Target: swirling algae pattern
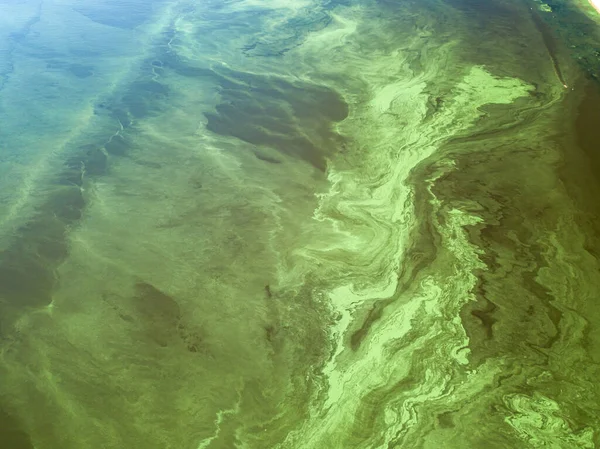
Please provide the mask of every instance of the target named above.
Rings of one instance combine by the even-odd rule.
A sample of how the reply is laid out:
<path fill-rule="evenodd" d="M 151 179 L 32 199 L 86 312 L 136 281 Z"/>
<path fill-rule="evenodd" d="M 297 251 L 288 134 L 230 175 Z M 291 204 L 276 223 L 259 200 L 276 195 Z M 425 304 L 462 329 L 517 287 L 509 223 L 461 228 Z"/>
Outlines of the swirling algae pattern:
<path fill-rule="evenodd" d="M 335 449 L 360 448 L 600 448 L 600 310 L 596 304 L 600 287 L 600 152 L 599 27 L 595 9 L 585 1 L 461 0 L 388 1 L 378 0 L 91 1 L 85 2 L 0 2 L 0 216 L 0 446 L 12 449 L 185 448 Z"/>

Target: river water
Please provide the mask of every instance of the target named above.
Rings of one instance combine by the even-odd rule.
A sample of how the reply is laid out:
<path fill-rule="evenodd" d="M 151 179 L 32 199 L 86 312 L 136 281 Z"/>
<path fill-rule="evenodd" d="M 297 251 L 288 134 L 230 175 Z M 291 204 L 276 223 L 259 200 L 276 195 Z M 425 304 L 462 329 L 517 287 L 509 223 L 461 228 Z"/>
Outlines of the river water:
<path fill-rule="evenodd" d="M 161 449 L 600 448 L 600 325 L 600 202 L 600 53 L 600 16 L 587 1 L 464 0 L 382 1 L 325 0 L 141 1 L 0 1 L 0 447 L 10 449 L 73 449 L 128 448 Z"/>

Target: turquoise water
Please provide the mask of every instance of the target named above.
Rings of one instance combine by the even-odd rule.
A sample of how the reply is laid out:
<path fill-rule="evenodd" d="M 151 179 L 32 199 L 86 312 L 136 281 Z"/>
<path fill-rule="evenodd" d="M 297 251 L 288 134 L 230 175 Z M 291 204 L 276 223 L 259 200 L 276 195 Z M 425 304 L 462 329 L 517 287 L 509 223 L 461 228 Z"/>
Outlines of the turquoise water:
<path fill-rule="evenodd" d="M 600 17 L 586 2 L 492 1 L 262 1 L 0 1 L 0 449 L 191 448 L 307 448 L 600 448 L 597 377 L 600 360 L 599 313 L 595 300 L 600 283 L 599 266 L 597 118 Z"/>

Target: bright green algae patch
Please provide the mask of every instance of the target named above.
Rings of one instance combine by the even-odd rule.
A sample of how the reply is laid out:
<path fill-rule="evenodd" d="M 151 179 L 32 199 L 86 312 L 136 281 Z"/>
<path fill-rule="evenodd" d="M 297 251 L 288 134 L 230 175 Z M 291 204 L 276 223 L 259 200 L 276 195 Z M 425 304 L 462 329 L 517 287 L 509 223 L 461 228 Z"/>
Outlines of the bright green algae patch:
<path fill-rule="evenodd" d="M 581 96 L 593 91 L 563 47 L 542 34 L 526 3 L 461 1 L 407 3 L 248 0 L 235 2 L 154 2 L 151 7 L 115 3 L 14 8 L 9 63 L 2 65 L 2 168 L 0 282 L 0 439 L 17 448 L 60 449 L 135 448 L 245 449 L 448 448 L 592 448 L 600 446 L 598 400 L 600 333 L 594 299 L 600 285 L 595 206 L 581 190 L 598 191 L 597 173 L 589 172 L 574 119 Z M 93 51 L 87 53 L 50 25 L 67 13 Z M 11 100 L 30 93 L 32 85 L 49 95 L 48 102 L 11 110 Z M 24 134 L 20 115 L 31 118 Z"/>

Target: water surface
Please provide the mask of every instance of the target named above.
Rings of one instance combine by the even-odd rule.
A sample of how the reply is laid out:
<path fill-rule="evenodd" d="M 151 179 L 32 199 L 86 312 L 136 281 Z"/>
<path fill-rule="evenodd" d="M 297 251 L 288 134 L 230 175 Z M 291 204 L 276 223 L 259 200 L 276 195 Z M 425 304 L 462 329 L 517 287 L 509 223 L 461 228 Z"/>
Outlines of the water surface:
<path fill-rule="evenodd" d="M 0 447 L 10 449 L 171 448 L 175 449 L 576 448 L 599 448 L 600 279 L 599 118 L 600 18 L 583 1 L 461 0 L 406 2 L 375 1 L 257 0 L 191 2 L 187 0 L 51 2 L 0 2 Z"/>

